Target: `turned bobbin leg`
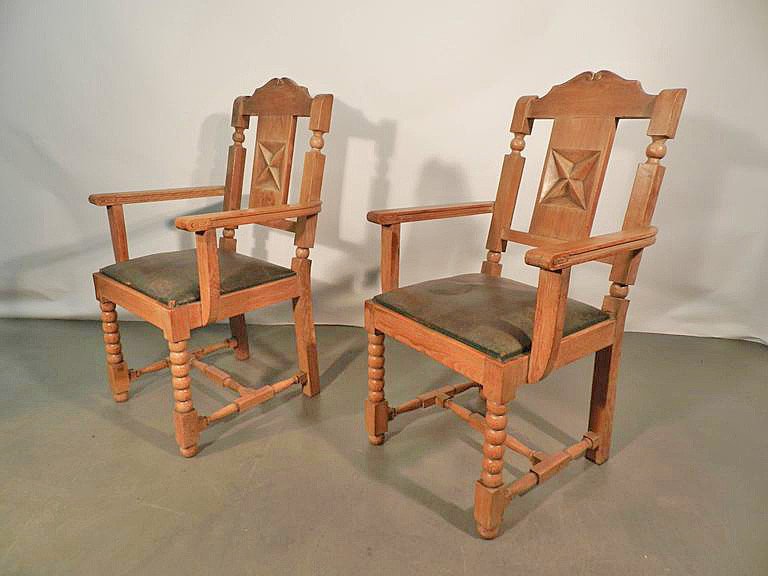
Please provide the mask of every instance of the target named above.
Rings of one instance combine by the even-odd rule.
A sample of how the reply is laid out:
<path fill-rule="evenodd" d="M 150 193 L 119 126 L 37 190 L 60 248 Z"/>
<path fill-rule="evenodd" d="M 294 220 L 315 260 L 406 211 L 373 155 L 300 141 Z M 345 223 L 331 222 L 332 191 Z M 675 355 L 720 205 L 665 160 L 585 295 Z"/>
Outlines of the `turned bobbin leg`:
<path fill-rule="evenodd" d="M 191 357 L 187 350 L 187 341 L 172 342 L 168 341 L 169 356 L 173 390 L 174 404 L 174 422 L 176 439 L 182 455 L 186 457 L 193 457 L 197 452 L 200 427 L 197 413 L 193 406 L 190 387 L 191 381 L 189 374 L 191 367 Z"/>
<path fill-rule="evenodd" d="M 250 354 L 246 320 L 244 314 L 243 314 L 229 318 L 229 323 L 232 336 L 237 341 L 237 345 L 234 349 L 234 354 L 237 360 L 245 360 L 249 358 Z"/>
<path fill-rule="evenodd" d="M 126 402 L 129 397 L 129 377 L 128 368 L 123 358 L 116 308 L 113 302 L 102 300 L 100 304 L 103 335 L 106 357 L 108 378 L 113 397 L 116 402 Z"/>
<path fill-rule="evenodd" d="M 381 445 L 384 441 L 388 426 L 389 408 L 384 396 L 384 334 L 375 330 L 368 333 L 368 396 L 365 402 L 365 411 L 366 427 L 370 443 L 374 445 Z"/>
<path fill-rule="evenodd" d="M 478 533 L 485 539 L 493 539 L 498 535 L 506 502 L 502 492 L 503 480 L 502 472 L 504 463 L 503 458 L 505 447 L 507 418 L 505 405 L 487 399 L 486 423 L 487 427 L 484 433 L 482 473 L 476 484 L 475 495 L 475 508 L 474 512 Z"/>

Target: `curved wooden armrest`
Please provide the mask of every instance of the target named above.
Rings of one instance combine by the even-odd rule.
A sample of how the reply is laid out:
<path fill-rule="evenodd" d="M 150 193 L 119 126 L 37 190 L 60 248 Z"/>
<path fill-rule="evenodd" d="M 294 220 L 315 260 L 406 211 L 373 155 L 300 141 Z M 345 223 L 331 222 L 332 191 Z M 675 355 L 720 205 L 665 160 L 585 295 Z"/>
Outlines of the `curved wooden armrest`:
<path fill-rule="evenodd" d="M 410 222 L 440 219 L 488 213 L 493 211 L 494 202 L 474 202 L 444 205 L 378 210 L 368 212 L 367 217 L 368 221 L 381 225 L 389 225 Z"/>
<path fill-rule="evenodd" d="M 556 363 L 563 334 L 571 266 L 576 264 L 592 261 L 628 250 L 639 250 L 654 243 L 657 230 L 654 226 L 593 237 L 589 239 L 543 246 L 528 251 L 525 256 L 526 263 L 540 268 L 531 351 L 528 366 L 528 383 L 537 382 L 548 374 Z"/>
<path fill-rule="evenodd" d="M 625 251 L 641 249 L 654 244 L 657 231 L 656 227 L 647 227 L 639 229 L 622 231 L 593 237 L 583 240 L 561 243 L 535 248 L 525 253 L 525 260 L 527 264 L 551 271 L 567 269 L 574 265 L 599 259 Z"/>
<path fill-rule="evenodd" d="M 130 192 L 112 193 L 94 194 L 88 197 L 89 202 L 98 206 L 110 206 L 126 204 L 164 201 L 219 196 L 223 196 L 225 191 L 224 186 L 208 186 L 204 187 L 194 187 L 153 190 Z"/>
<path fill-rule="evenodd" d="M 247 224 L 261 224 L 285 218 L 290 218 L 314 215 L 321 211 L 321 201 L 297 205 L 281 205 L 247 209 L 216 212 L 197 215 L 178 217 L 175 222 L 177 228 L 193 232 L 200 232 L 212 229 L 227 227 L 234 227 Z"/>

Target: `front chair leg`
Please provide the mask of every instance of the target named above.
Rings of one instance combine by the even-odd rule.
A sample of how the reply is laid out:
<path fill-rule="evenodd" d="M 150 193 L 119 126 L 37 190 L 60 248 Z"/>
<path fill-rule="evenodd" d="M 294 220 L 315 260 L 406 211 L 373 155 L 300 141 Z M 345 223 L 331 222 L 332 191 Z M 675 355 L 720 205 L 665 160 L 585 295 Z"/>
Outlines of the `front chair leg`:
<path fill-rule="evenodd" d="M 389 410 L 384 394 L 384 334 L 375 330 L 368 333 L 368 396 L 365 402 L 365 413 L 366 427 L 370 443 L 374 445 L 383 445 L 388 426 Z"/>
<path fill-rule="evenodd" d="M 502 521 L 506 500 L 503 493 L 503 458 L 505 446 L 507 419 L 505 405 L 487 399 L 486 422 L 487 426 L 484 434 L 482 471 L 480 480 L 476 482 L 474 513 L 478 532 L 483 539 L 493 539 L 498 535 Z"/>
<path fill-rule="evenodd" d="M 170 352 L 169 356 L 172 379 L 174 403 L 174 422 L 176 439 L 183 457 L 192 457 L 197 453 L 200 428 L 199 419 L 196 411 L 193 406 L 190 387 L 191 381 L 189 374 L 191 366 L 191 359 L 187 349 L 187 341 L 169 342 L 168 346 Z"/>
<path fill-rule="evenodd" d="M 115 303 L 105 300 L 100 301 L 103 337 L 106 356 L 108 380 L 114 400 L 118 402 L 124 402 L 128 400 L 130 379 L 127 365 L 123 358 Z"/>

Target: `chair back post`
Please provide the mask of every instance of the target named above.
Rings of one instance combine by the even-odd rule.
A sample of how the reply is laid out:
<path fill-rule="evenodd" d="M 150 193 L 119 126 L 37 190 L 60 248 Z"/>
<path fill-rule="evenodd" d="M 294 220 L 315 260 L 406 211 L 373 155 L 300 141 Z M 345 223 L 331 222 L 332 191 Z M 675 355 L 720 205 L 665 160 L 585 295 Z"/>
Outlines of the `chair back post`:
<path fill-rule="evenodd" d="M 249 128 L 250 117 L 241 113 L 243 96 L 234 100 L 231 125 L 235 129 L 232 136 L 233 144 L 229 147 L 223 206 L 224 211 L 240 209 L 246 157 L 246 150 L 243 144 L 245 138 L 244 131 Z M 230 252 L 236 251 L 235 228 L 224 228 L 219 246 L 223 250 Z"/>
<path fill-rule="evenodd" d="M 686 89 L 668 89 L 662 91 L 655 97 L 647 133 L 651 140 L 645 151 L 646 160 L 638 165 L 623 224 L 622 230 L 630 230 L 650 226 L 666 168 L 660 163 L 667 151 L 666 141 L 675 137 L 686 94 Z M 628 294 L 628 286 L 635 283 L 642 253 L 642 249 L 619 255 L 614 258 L 610 275 L 611 287 L 611 295 L 623 298 Z"/>
<path fill-rule="evenodd" d="M 585 72 L 560 85 L 555 85 L 544 97 L 524 96 L 517 101 L 510 130 L 514 135 L 511 144 L 512 152 L 505 156 L 486 245 L 488 252 L 481 271 L 494 277 L 501 274 L 501 255 L 509 239 L 532 246 L 589 238 L 618 121 L 622 119 L 650 119 L 647 135 L 652 139 L 646 150 L 646 161 L 639 165 L 624 219 L 623 231 L 650 226 L 664 171 L 660 161 L 666 152 L 666 140 L 674 137 L 686 94 L 686 89 L 664 89 L 657 95 L 646 93 L 639 82 L 625 79 L 609 71 Z M 531 133 L 535 119 L 549 119 L 554 121 L 529 230 L 525 232 L 510 229 L 525 160 L 521 153 L 525 146 L 524 138 Z M 635 282 L 642 250 L 637 250 L 604 261 L 612 265 L 610 279 L 616 286 L 611 292 L 625 293 L 627 286 Z"/>
<path fill-rule="evenodd" d="M 525 158 L 521 154 L 525 147 L 525 136 L 531 134 L 533 121 L 529 116 L 529 108 L 532 102 L 536 100 L 536 96 L 524 96 L 517 101 L 510 129 L 514 136 L 510 143 L 511 152 L 505 156 L 502 167 L 502 171 L 496 196 L 492 218 L 486 244 L 487 256 L 482 265 L 481 272 L 493 276 L 500 276 L 502 267 L 501 262 L 501 253 L 505 251 L 507 242 L 503 237 L 503 232 L 510 227 L 514 211 L 525 162 Z"/>
<path fill-rule="evenodd" d="M 512 151 L 505 156 L 486 245 L 488 253 L 480 271 L 491 276 L 501 275 L 501 256 L 509 239 L 534 246 L 587 239 L 590 235 L 618 123 L 622 119 L 650 119 L 647 133 L 652 142 L 646 147 L 646 161 L 639 165 L 626 211 L 622 229 L 626 231 L 650 226 L 665 168 L 659 163 L 666 153 L 666 141 L 675 135 L 686 93 L 684 89 L 663 90 L 657 95 L 646 93 L 639 82 L 625 79 L 609 71 L 583 73 L 562 84 L 555 86 L 543 97 L 525 96 L 517 101 L 510 130 L 514 135 L 510 145 Z M 528 382 L 538 381 L 552 370 L 557 360 L 562 331 L 569 277 L 568 273 L 541 271 L 528 375 Z M 510 230 L 525 160 L 521 154 L 536 119 L 551 119 L 553 123 L 531 221 L 527 232 Z M 635 282 L 642 252 L 639 248 L 603 260 L 611 265 L 609 294 L 604 298 L 603 309 L 622 326 L 627 308 L 629 286 Z"/>
<path fill-rule="evenodd" d="M 246 160 L 245 131 L 250 125 L 250 118 L 256 115 L 257 121 L 248 206 L 252 208 L 268 206 L 284 205 L 288 203 L 297 121 L 298 117 L 309 117 L 313 135 L 310 141 L 313 150 L 319 153 L 323 145 L 322 135 L 329 131 L 331 110 L 333 99 L 331 95 L 319 95 L 313 98 L 306 87 L 301 86 L 289 78 L 274 78 L 249 95 L 236 98 L 233 104 L 231 124 L 234 130 L 229 151 L 223 210 L 241 209 Z M 314 154 L 309 164 L 305 162 L 301 196 L 319 198 L 324 158 L 320 153 L 320 159 Z M 232 251 L 236 250 L 235 227 L 226 227 L 223 231 L 219 246 L 222 250 Z M 299 226 L 291 221 L 276 221 L 268 224 L 280 229 L 299 232 Z M 312 217 L 306 231 L 302 235 L 303 241 L 312 245 L 316 218 Z"/>

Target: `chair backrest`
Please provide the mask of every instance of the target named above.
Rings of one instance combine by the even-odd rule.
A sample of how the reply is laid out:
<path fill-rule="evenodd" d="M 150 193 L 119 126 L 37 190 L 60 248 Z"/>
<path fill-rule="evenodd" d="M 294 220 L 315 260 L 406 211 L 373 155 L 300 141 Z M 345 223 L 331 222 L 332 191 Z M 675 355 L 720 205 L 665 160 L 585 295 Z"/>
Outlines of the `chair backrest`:
<path fill-rule="evenodd" d="M 310 147 L 304 157 L 299 204 L 320 200 L 325 157 L 321 151 L 324 145 L 323 135 L 329 131 L 334 96 L 327 94 L 311 96 L 308 89 L 287 78 L 274 78 L 248 96 L 241 96 L 235 99 L 232 112 L 233 142 L 229 150 L 223 210 L 241 209 L 243 185 L 246 166 L 245 130 L 249 128 L 251 117 L 257 117 L 256 135 L 252 165 L 249 208 L 288 204 L 288 198 L 298 117 L 309 117 Z M 272 227 L 296 232 L 296 245 L 307 248 L 313 247 L 317 215 L 299 218 L 297 223 L 279 220 L 271 223 Z M 225 229 L 220 244 L 221 249 L 231 250 L 235 248 L 234 229 Z"/>
<path fill-rule="evenodd" d="M 588 238 L 591 231 L 618 121 L 625 118 L 650 119 L 647 135 L 652 139 L 646 150 L 646 162 L 639 164 L 623 225 L 624 230 L 649 226 L 664 172 L 660 161 L 666 153 L 666 140 L 674 137 L 686 93 L 685 89 L 662 90 L 658 95 L 646 94 L 638 81 L 626 80 L 608 70 L 595 73 L 585 72 L 560 85 L 554 86 L 544 97 L 524 96 L 517 101 L 510 130 L 515 135 L 510 144 L 512 152 L 505 157 L 487 243 L 488 255 L 482 271 L 494 275 L 501 274 L 500 256 L 509 240 L 533 246 L 554 242 Z M 520 155 L 525 146 L 524 137 L 531 133 L 534 119 L 553 119 L 553 124 L 533 214 L 528 232 L 510 230 L 525 159 Z M 639 258 L 628 255 L 612 259 L 611 280 L 625 284 L 634 284 Z"/>

